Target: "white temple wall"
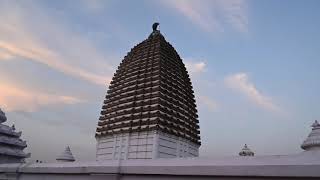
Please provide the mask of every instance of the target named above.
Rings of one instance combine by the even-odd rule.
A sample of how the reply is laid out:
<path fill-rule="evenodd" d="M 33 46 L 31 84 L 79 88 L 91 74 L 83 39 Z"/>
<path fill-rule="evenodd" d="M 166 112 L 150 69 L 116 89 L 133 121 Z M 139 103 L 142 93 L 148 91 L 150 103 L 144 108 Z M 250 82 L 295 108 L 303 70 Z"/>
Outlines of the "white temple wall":
<path fill-rule="evenodd" d="M 165 133 L 159 132 L 158 149 L 158 157 L 161 158 L 165 158 L 184 157 L 198 157 L 199 155 L 198 151 L 199 147 L 200 146 L 196 144 L 189 141 L 184 138 L 176 137 L 178 136 L 170 135 Z"/>
<path fill-rule="evenodd" d="M 199 145 L 193 143 L 183 138 L 157 131 L 148 131 L 146 132 L 126 133 L 107 136 L 97 138 L 97 146 L 96 159 L 100 161 L 101 160 L 133 159 L 147 159 L 164 158 L 187 157 L 197 157 L 198 153 Z"/>
<path fill-rule="evenodd" d="M 86 162 L 41 163 L 5 164 L 0 164 L 0 180 L 75 180 L 132 180 L 210 180 L 214 179 L 219 180 L 243 180 L 247 179 L 254 180 L 279 180 L 294 179 L 292 180 L 320 179 L 320 162 L 318 156 L 320 152 L 304 152 L 296 155 L 288 155 L 245 157 L 238 156 L 212 159 L 204 158 L 173 158 L 149 160 L 117 160 Z"/>

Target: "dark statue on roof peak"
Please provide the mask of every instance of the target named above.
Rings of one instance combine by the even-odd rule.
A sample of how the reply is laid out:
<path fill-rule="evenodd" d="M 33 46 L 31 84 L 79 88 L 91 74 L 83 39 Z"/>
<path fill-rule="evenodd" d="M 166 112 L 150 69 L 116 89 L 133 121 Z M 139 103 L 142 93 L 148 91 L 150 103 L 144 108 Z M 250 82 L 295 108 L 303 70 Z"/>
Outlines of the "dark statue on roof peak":
<path fill-rule="evenodd" d="M 159 24 L 160 23 L 157 22 L 153 23 L 152 27 L 153 29 L 153 31 L 157 31 L 157 26 L 158 28 Z"/>

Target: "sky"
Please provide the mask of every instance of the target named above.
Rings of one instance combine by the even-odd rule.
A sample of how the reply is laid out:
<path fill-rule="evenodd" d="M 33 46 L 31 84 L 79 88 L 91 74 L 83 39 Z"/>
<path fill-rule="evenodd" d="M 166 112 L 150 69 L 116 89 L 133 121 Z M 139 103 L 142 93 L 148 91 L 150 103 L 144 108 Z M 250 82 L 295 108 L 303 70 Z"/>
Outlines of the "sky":
<path fill-rule="evenodd" d="M 8 118 L 7 125 L 15 124 L 16 129 L 23 132 L 22 139 L 27 140 L 28 146 L 25 151 L 33 153 L 29 161 L 38 159 L 50 163 L 69 145 L 76 159 L 84 161 L 94 160 L 96 144 L 94 136 L 102 104 L 110 81 L 118 65 L 133 46 L 147 38 L 152 30 L 151 26 L 155 22 L 160 22 L 160 31 L 175 48 L 183 60 L 191 76 L 198 109 L 202 144 L 200 150 L 200 156 L 207 157 L 236 156 L 245 143 L 258 155 L 270 155 L 293 154 L 301 152 L 300 145 L 311 130 L 310 126 L 315 119 L 320 119 L 320 20 L 320 0 L 270 0 L 266 1 L 258 0 L 164 0 L 160 1 L 148 0 L 127 1 L 123 0 L 58 0 L 54 1 L 44 0 L 0 0 L 0 108 L 5 111 Z"/>

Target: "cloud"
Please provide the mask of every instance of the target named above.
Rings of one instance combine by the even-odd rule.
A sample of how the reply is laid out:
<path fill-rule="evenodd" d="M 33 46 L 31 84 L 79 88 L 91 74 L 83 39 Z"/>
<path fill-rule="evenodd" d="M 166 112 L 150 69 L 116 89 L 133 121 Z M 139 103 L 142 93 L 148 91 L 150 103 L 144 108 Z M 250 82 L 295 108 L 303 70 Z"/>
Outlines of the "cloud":
<path fill-rule="evenodd" d="M 113 66 L 107 63 L 108 57 L 97 49 L 92 42 L 85 37 L 80 35 L 75 32 L 67 25 L 62 23 L 64 21 L 55 19 L 54 16 L 50 16 L 39 7 L 32 3 L 22 5 L 13 3 L 7 4 L 4 3 L 0 10 L 0 59 L 6 59 L 14 57 L 21 58 L 43 64 L 62 73 L 87 81 L 100 85 L 104 85 L 111 80 L 110 74 L 113 69 Z"/>
<path fill-rule="evenodd" d="M 195 25 L 200 27 L 207 32 L 224 31 L 225 25 L 230 25 L 237 30 L 241 32 L 247 32 L 248 27 L 247 6 L 247 2 L 244 0 L 203 0 L 199 1 L 193 0 L 165 0 L 160 3 L 174 10 L 188 19 Z"/>
<path fill-rule="evenodd" d="M 242 32 L 247 32 L 248 30 L 248 17 L 247 12 L 248 6 L 245 0 L 218 0 L 217 3 L 221 4 L 219 5 L 224 13 L 224 17 L 226 21 L 230 24 L 236 29 Z"/>
<path fill-rule="evenodd" d="M 9 60 L 13 58 L 13 56 L 9 53 L 5 51 L 0 49 L 0 61 L 3 60 Z"/>
<path fill-rule="evenodd" d="M 32 112 L 43 106 L 58 104 L 75 104 L 79 103 L 84 102 L 84 101 L 75 97 L 62 95 L 58 95 L 40 92 L 38 92 L 26 89 L 10 84 L 0 82 L 0 91 L 1 89 L 0 98 L 0 104 L 5 110 L 6 111 L 19 111 L 19 110 L 28 112 Z"/>
<path fill-rule="evenodd" d="M 197 99 L 197 102 L 204 105 L 209 111 L 214 111 L 218 108 L 218 104 L 211 99 L 209 98 L 211 97 L 199 95 Z"/>
<path fill-rule="evenodd" d="M 257 105 L 268 110 L 275 111 L 279 111 L 280 109 L 272 100 L 271 98 L 264 95 L 255 87 L 254 83 L 250 82 L 249 77 L 246 73 L 238 73 L 229 76 L 225 78 L 224 82 L 228 87 L 236 90 L 248 97 L 249 99 Z"/>
<path fill-rule="evenodd" d="M 206 63 L 202 61 L 196 61 L 190 60 L 187 58 L 185 62 L 185 65 L 189 73 L 192 74 L 202 73 L 205 72 L 206 68 Z"/>

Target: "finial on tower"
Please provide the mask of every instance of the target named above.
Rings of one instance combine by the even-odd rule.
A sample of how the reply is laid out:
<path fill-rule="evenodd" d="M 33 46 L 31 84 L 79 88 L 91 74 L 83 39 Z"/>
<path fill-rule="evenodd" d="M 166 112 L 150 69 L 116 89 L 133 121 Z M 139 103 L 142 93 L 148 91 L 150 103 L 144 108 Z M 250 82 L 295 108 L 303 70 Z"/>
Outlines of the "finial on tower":
<path fill-rule="evenodd" d="M 312 125 L 311 127 L 315 128 L 320 126 L 319 122 L 316 120 L 315 121 Z"/>
<path fill-rule="evenodd" d="M 152 38 L 158 35 L 160 35 L 160 30 L 159 30 L 156 28 L 160 25 L 158 24 L 160 23 L 157 22 L 153 23 L 152 27 L 153 31 L 152 32 L 149 36 L 149 38 Z"/>
<path fill-rule="evenodd" d="M 157 28 L 159 24 L 160 23 L 156 22 L 152 25 L 153 31 L 157 31 Z"/>

